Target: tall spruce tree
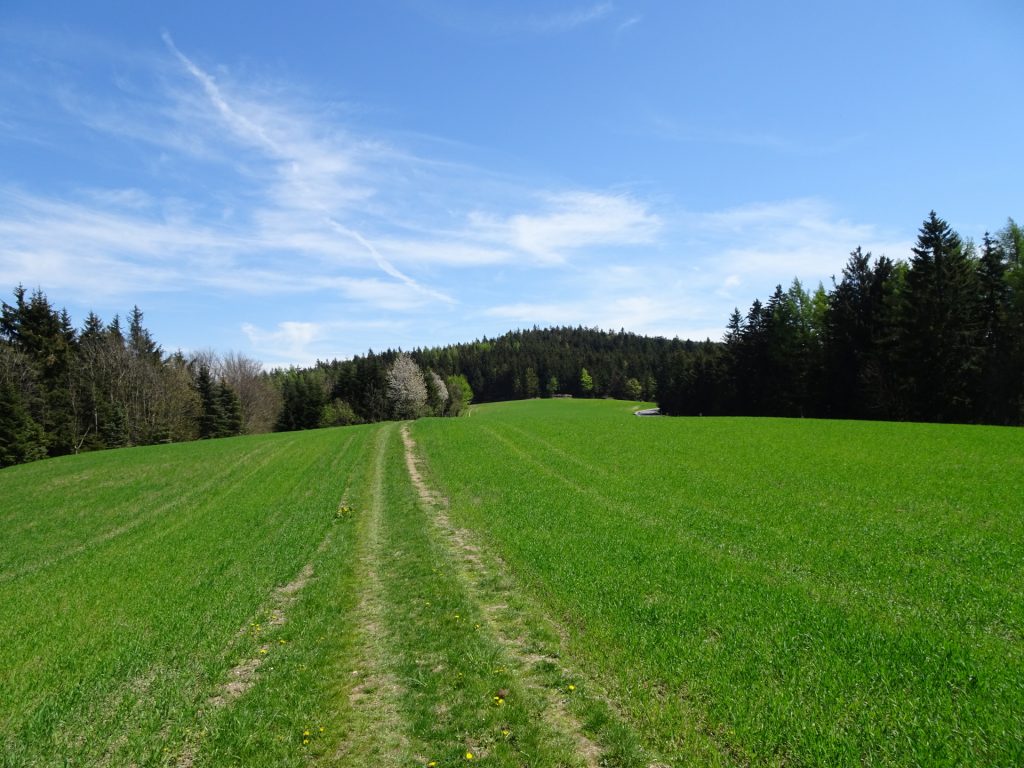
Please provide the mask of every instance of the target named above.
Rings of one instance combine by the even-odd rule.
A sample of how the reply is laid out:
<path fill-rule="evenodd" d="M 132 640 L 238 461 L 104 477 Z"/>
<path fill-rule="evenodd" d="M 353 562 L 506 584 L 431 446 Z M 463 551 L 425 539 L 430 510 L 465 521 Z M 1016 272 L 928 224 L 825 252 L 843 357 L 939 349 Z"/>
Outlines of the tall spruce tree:
<path fill-rule="evenodd" d="M 970 421 L 973 417 L 982 357 L 982 327 L 977 276 L 974 261 L 958 234 L 932 210 L 920 229 L 903 292 L 900 340 L 903 397 L 907 413 L 914 419 L 930 421 Z"/>
<path fill-rule="evenodd" d="M 23 398 L 23 404 L 33 419 L 44 430 L 49 455 L 62 455 L 74 451 L 74 416 L 69 395 L 69 374 L 76 336 L 66 312 L 57 312 L 42 291 L 37 289 L 26 299 L 26 290 L 22 285 L 15 289 L 15 305 L 3 304 L 0 313 L 0 337 L 31 361 L 39 387 L 31 399 Z"/>
<path fill-rule="evenodd" d="M 986 232 L 983 239 L 982 252 L 977 264 L 977 272 L 980 302 L 982 351 L 978 411 L 979 418 L 987 423 L 1014 424 L 1019 414 L 1019 396 L 1015 392 L 1018 375 L 1015 363 L 1013 337 L 1011 333 L 1012 295 L 1011 285 L 1007 278 L 1008 258 L 1002 243 Z"/>
<path fill-rule="evenodd" d="M 200 363 L 195 378 L 195 387 L 200 399 L 200 405 L 198 433 L 200 439 L 208 439 L 220 436 L 224 418 L 220 393 L 213 381 L 209 367 L 204 363 Z"/>
<path fill-rule="evenodd" d="M 217 396 L 219 407 L 220 417 L 218 425 L 217 437 L 226 437 L 240 435 L 242 431 L 242 408 L 240 399 L 236 392 L 226 382 L 222 381 L 217 386 Z"/>
<path fill-rule="evenodd" d="M 23 404 L 21 394 L 12 381 L 0 377 L 0 468 L 40 459 L 46 457 L 46 441 L 44 432 L 31 416 Z"/>
<path fill-rule="evenodd" d="M 894 263 L 884 255 L 872 262 L 872 254 L 856 247 L 842 271 L 842 277 L 829 296 L 824 335 L 824 405 L 826 414 L 842 418 L 890 417 L 891 398 L 886 393 L 892 390 L 892 367 L 886 351 L 894 333 L 896 284 Z"/>

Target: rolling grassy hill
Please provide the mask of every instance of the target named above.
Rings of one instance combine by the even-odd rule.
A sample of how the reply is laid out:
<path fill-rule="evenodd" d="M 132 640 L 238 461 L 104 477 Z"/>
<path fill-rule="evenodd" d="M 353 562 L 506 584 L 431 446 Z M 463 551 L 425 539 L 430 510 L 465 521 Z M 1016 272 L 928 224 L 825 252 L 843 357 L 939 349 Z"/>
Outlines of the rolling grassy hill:
<path fill-rule="evenodd" d="M 1016 765 L 1024 761 L 1024 432 L 1002 428 L 759 419 L 637 419 L 630 404 L 612 401 L 531 401 L 475 407 L 470 418 L 396 423 L 95 453 L 0 471 L 0 765 L 521 765 Z"/>

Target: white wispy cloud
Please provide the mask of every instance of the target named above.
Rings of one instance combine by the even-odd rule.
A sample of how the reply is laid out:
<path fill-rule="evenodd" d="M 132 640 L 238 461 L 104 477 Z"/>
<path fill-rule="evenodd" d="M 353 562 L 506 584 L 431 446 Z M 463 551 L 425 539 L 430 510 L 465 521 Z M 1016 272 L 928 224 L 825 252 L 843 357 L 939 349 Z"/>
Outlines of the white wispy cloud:
<path fill-rule="evenodd" d="M 284 357 L 290 360 L 298 360 L 307 359 L 310 355 L 309 346 L 325 336 L 325 325 L 311 322 L 285 321 L 278 324 L 276 330 L 268 331 L 249 323 L 242 324 L 242 330 L 256 348 L 264 352 L 269 352 L 277 357 Z"/>
<path fill-rule="evenodd" d="M 620 36 L 630 29 L 636 26 L 643 20 L 643 16 L 638 15 L 629 18 L 619 24 L 616 28 L 615 33 L 616 37 Z"/>
<path fill-rule="evenodd" d="M 166 37 L 163 59 L 146 58 L 143 86 L 120 85 L 100 98 L 65 83 L 50 94 L 66 116 L 112 141 L 110 147 L 144 151 L 116 153 L 141 158 L 119 186 L 71 185 L 42 191 L 29 180 L 0 186 L 0 284 L 40 285 L 66 300 L 114 296 L 144 303 L 154 293 L 191 292 L 213 302 L 231 300 L 260 310 L 234 314 L 248 321 L 241 331 L 255 351 L 278 364 L 303 363 L 365 348 L 364 335 L 440 323 L 458 339 L 512 324 L 581 324 L 671 336 L 719 338 L 733 304 L 743 307 L 798 275 L 809 287 L 839 271 L 854 246 L 899 257 L 908 253 L 908 242 L 848 219 L 820 200 L 802 199 L 703 211 L 673 210 L 671 202 L 613 191 L 565 187 L 505 176 L 453 161 L 435 143 L 427 154 L 396 145 L 282 86 L 242 79 L 228 67 L 201 66 Z M 563 16 L 563 28 L 605 18 L 613 8 L 605 2 Z"/>
<path fill-rule="evenodd" d="M 644 125 L 639 128 L 640 133 L 669 141 L 690 144 L 707 144 L 746 147 L 774 152 L 779 154 L 803 157 L 816 157 L 832 155 L 847 150 L 864 140 L 865 133 L 857 133 L 828 137 L 788 136 L 766 131 L 724 129 L 709 126 L 698 120 L 685 120 L 660 114 L 648 115 Z"/>
<path fill-rule="evenodd" d="M 580 7 L 565 11 L 542 16 L 538 15 L 531 15 L 524 21 L 523 26 L 536 32 L 545 33 L 567 31 L 592 23 L 606 17 L 614 11 L 614 5 L 610 2 L 601 2 L 588 6 Z"/>
<path fill-rule="evenodd" d="M 721 339 L 730 310 L 737 305 L 743 312 L 755 298 L 765 299 L 777 283 L 787 288 L 795 276 L 811 291 L 820 280 L 828 286 L 830 277 L 838 274 L 857 244 L 877 255 L 906 256 L 910 243 L 866 225 L 853 223 L 837 215 L 832 207 L 813 198 L 765 204 L 754 204 L 716 211 L 676 211 L 665 218 L 663 237 L 679 245 L 676 259 L 654 254 L 630 264 L 602 262 L 590 270 L 574 270 L 551 285 L 516 300 L 488 307 L 483 314 L 521 325 L 578 324 L 672 337 Z"/>
<path fill-rule="evenodd" d="M 241 324 L 241 331 L 247 338 L 253 350 L 264 359 L 266 368 L 313 365 L 317 360 L 326 360 L 345 353 L 349 355 L 366 352 L 361 343 L 349 344 L 345 350 L 340 350 L 337 341 L 339 335 L 355 336 L 370 330 L 396 330 L 400 324 L 388 320 L 348 322 L 331 321 L 323 322 L 297 321 L 281 321 L 270 330 L 250 322 Z"/>
<path fill-rule="evenodd" d="M 630 197 L 586 190 L 532 192 L 522 180 L 504 182 L 479 169 L 451 164 L 441 157 L 422 157 L 356 131 L 282 95 L 282 89 L 234 82 L 228 70 L 218 69 L 216 76 L 177 48 L 169 33 L 162 36 L 171 58 L 160 71 L 141 77 L 154 91 L 121 85 L 101 102 L 62 84 L 52 95 L 67 113 L 90 128 L 122 142 L 144 142 L 160 150 L 140 172 L 154 174 L 161 183 L 152 187 L 89 188 L 48 196 L 10 187 L 0 189 L 0 278 L 45 282 L 55 290 L 129 294 L 200 286 L 251 294 L 336 290 L 342 297 L 393 312 L 459 302 L 457 292 L 428 285 L 412 273 L 447 268 L 564 263 L 585 249 L 651 243 L 662 223 L 644 202 Z M 578 22 L 605 14 L 610 7 L 603 3 L 569 15 Z M 480 188 L 494 189 L 493 198 L 480 198 Z M 217 187 L 196 179 L 218 178 Z M 144 102 L 133 100 L 145 90 Z"/>
<path fill-rule="evenodd" d="M 279 205 L 298 212 L 320 214 L 322 222 L 339 235 L 354 241 L 368 252 L 382 271 L 399 282 L 437 300 L 451 302 L 451 298 L 435 290 L 425 287 L 387 261 L 364 234 L 353 227 L 342 224 L 336 219 L 336 210 L 340 202 L 369 197 L 372 193 L 363 186 L 341 183 L 345 178 L 352 176 L 354 163 L 350 152 L 341 151 L 325 142 L 312 139 L 304 126 L 266 105 L 246 108 L 244 103 L 232 104 L 213 78 L 177 49 L 169 34 L 163 32 L 164 43 L 200 85 L 226 126 L 241 140 L 262 148 L 279 162 L 279 176 L 273 193 Z"/>
<path fill-rule="evenodd" d="M 681 214 L 675 223 L 704 255 L 699 264 L 702 270 L 721 277 L 722 288 L 740 288 L 760 294 L 769 292 L 776 283 L 788 283 L 795 276 L 806 282 L 828 281 L 831 275 L 838 275 L 850 252 L 858 245 L 878 255 L 886 254 L 896 258 L 905 257 L 909 252 L 911 242 L 892 233 L 879 232 L 874 226 L 856 223 L 836 214 L 834 207 L 816 199 L 798 199 L 789 201 L 752 204 L 718 211 Z"/>
<path fill-rule="evenodd" d="M 592 193 L 575 192 L 548 195 L 544 198 L 545 211 L 533 214 L 516 214 L 505 217 L 475 211 L 470 217 L 470 226 L 479 237 L 532 256 L 542 263 L 563 263 L 571 251 L 592 247 L 645 244 L 652 242 L 661 227 L 661 219 L 640 203 L 627 197 Z"/>

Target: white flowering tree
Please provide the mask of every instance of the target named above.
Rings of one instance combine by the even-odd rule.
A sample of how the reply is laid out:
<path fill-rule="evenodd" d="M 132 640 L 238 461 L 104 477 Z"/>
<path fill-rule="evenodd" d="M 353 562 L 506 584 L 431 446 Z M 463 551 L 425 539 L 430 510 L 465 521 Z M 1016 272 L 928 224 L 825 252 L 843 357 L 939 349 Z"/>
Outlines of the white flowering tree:
<path fill-rule="evenodd" d="M 394 416 L 400 419 L 416 419 L 425 412 L 427 401 L 427 388 L 420 368 L 407 353 L 400 353 L 389 370 L 387 376 L 387 392 Z"/>
<path fill-rule="evenodd" d="M 427 391 L 427 402 L 428 408 L 431 414 L 437 416 L 441 416 L 445 415 L 449 399 L 449 395 L 447 387 L 443 379 L 435 371 L 430 371 L 425 375 L 425 380 Z"/>

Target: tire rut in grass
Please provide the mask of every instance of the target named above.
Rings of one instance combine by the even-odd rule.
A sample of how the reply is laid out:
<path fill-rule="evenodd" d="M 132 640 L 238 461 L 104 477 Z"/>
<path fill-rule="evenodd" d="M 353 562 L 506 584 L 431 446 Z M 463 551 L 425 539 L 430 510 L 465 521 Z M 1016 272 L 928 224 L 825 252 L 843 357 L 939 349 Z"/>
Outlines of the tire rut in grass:
<path fill-rule="evenodd" d="M 561 658 L 561 647 L 565 644 L 564 631 L 545 619 L 516 592 L 500 561 L 486 554 L 473 542 L 471 534 L 453 525 L 447 513 L 448 500 L 428 486 L 423 477 L 408 425 L 404 425 L 402 431 L 407 471 L 423 507 L 428 510 L 436 532 L 448 552 L 466 592 L 479 608 L 487 634 L 492 637 L 515 674 L 516 683 L 535 698 L 543 726 L 557 740 L 570 741 L 576 761 L 588 767 L 602 765 L 644 765 L 648 763 L 631 730 L 619 719 L 612 706 L 593 684 L 584 685 L 578 673 L 568 668 Z M 586 732 L 581 717 L 596 725 L 594 730 L 604 743 L 600 744 Z"/>
<path fill-rule="evenodd" d="M 371 760 L 378 765 L 401 765 L 409 750 L 408 741 L 397 704 L 403 692 L 388 663 L 388 646 L 390 642 L 385 629 L 385 596 L 380 571 L 385 567 L 382 539 L 384 507 L 384 466 L 388 444 L 393 428 L 389 425 L 378 430 L 373 454 L 369 498 L 362 524 L 363 528 L 358 558 L 362 585 L 361 597 L 353 617 L 359 638 L 357 654 L 354 658 L 349 700 L 354 716 L 351 731 L 335 752 L 335 759 L 342 762 Z"/>
<path fill-rule="evenodd" d="M 228 705 L 241 696 L 255 684 L 256 674 L 270 652 L 272 644 L 264 642 L 258 647 L 256 655 L 243 659 L 230 670 L 227 681 L 223 683 L 217 693 L 208 699 L 209 704 L 216 707 Z M 270 600 L 259 612 L 257 616 L 269 616 L 267 624 L 272 627 L 283 626 L 287 621 L 287 608 L 298 599 L 298 594 L 314 575 L 313 562 L 308 562 L 289 583 L 275 589 Z M 240 629 L 238 634 L 242 636 L 254 632 L 258 634 L 261 629 L 260 623 L 255 616 L 253 621 Z M 331 535 L 329 532 L 318 548 L 318 552 L 322 552 L 330 542 Z"/>
<path fill-rule="evenodd" d="M 307 586 L 319 577 L 324 555 L 337 539 L 347 537 L 344 533 L 330 527 L 321 538 L 310 560 L 295 572 L 290 580 L 273 588 L 265 599 L 244 622 L 223 649 L 222 655 L 225 660 L 238 659 L 221 680 L 203 699 L 196 699 L 196 721 L 187 729 L 174 768 L 189 768 L 198 762 L 204 765 L 210 764 L 207 740 L 208 731 L 218 729 L 218 720 L 236 717 L 240 699 L 261 682 L 260 669 L 269 662 L 269 670 L 274 670 L 275 659 L 289 641 L 280 636 L 274 637 L 291 619 L 292 609 L 304 596 Z M 338 448 L 334 462 L 340 462 L 346 455 L 354 442 L 351 438 Z M 347 476 L 338 506 L 340 510 L 345 504 L 352 478 Z M 161 741 L 169 741 L 169 722 L 161 733 Z"/>
<path fill-rule="evenodd" d="M 298 598 L 301 591 L 314 576 L 314 567 L 312 561 L 305 564 L 291 581 L 275 589 L 267 603 L 262 606 L 247 624 L 240 628 L 231 647 L 236 648 L 249 635 L 258 636 L 262 629 L 261 617 L 266 617 L 267 626 L 278 627 L 288 622 L 287 610 Z M 206 702 L 209 707 L 220 709 L 231 705 L 253 687 L 258 680 L 257 673 L 272 651 L 273 644 L 264 642 L 259 644 L 255 654 L 244 658 L 234 665 L 228 673 L 227 679 Z M 177 768 L 191 768 L 195 761 L 200 739 L 194 738 L 186 742 L 175 764 Z M 322 553 L 329 545 L 333 533 L 329 531 L 317 547 L 317 554 Z"/>

